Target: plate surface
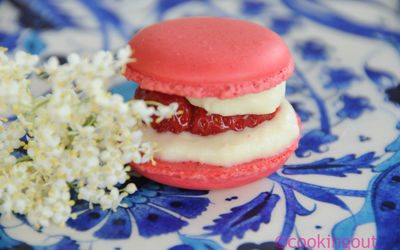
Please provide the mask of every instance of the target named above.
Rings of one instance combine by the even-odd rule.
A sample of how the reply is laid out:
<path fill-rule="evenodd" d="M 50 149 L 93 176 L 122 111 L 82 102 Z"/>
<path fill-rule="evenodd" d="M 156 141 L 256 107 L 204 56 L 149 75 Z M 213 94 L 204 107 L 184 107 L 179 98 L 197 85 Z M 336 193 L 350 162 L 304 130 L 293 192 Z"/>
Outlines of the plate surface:
<path fill-rule="evenodd" d="M 126 198 L 127 208 L 120 208 L 115 213 L 97 208 L 88 211 L 88 205 L 79 203 L 74 209 L 81 212 L 76 220 L 69 221 L 66 228 L 46 228 L 39 232 L 32 229 L 23 218 L 1 218 L 0 231 L 0 249 L 237 249 L 241 250 L 260 249 L 277 249 L 277 242 L 289 249 L 346 249 L 400 249 L 400 102 L 400 3 L 396 1 L 321 1 L 305 0 L 263 1 L 259 0 L 227 1 L 212 0 L 186 1 L 182 0 L 94 1 L 87 0 L 73 1 L 0 1 L 0 45 L 13 49 L 23 49 L 46 58 L 53 55 L 63 58 L 70 52 L 89 53 L 99 49 L 115 49 L 124 45 L 138 29 L 160 20 L 195 15 L 229 16 L 250 20 L 271 28 L 281 35 L 288 44 L 295 57 L 296 71 L 288 82 L 287 97 L 294 106 L 303 121 L 303 135 L 296 153 L 282 170 L 265 179 L 239 188 L 216 191 L 189 191 L 161 185 L 142 178 L 135 179 L 140 191 Z M 131 83 L 118 80 L 112 90 L 129 98 L 136 86 Z M 36 86 L 34 92 L 39 95 L 48 91 L 41 86 Z"/>

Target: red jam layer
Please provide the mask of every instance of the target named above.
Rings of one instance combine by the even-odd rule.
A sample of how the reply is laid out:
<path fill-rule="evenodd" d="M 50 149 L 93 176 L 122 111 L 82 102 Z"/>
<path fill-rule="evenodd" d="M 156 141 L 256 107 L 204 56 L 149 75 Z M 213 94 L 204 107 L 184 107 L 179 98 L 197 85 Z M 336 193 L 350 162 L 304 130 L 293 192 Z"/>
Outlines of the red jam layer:
<path fill-rule="evenodd" d="M 165 132 L 180 133 L 185 131 L 202 136 L 212 135 L 224 132 L 230 130 L 237 131 L 241 131 L 247 127 L 252 128 L 265 121 L 273 119 L 279 108 L 274 113 L 263 115 L 255 115 L 251 114 L 247 115 L 223 116 L 218 114 L 209 114 L 205 109 L 191 105 L 186 98 L 181 96 L 165 94 L 158 92 L 137 88 L 134 99 L 142 99 L 146 101 L 155 101 L 166 105 L 175 102 L 179 105 L 177 114 L 168 119 L 165 119 L 159 123 L 154 121 L 151 123 L 151 127 L 160 133 Z"/>

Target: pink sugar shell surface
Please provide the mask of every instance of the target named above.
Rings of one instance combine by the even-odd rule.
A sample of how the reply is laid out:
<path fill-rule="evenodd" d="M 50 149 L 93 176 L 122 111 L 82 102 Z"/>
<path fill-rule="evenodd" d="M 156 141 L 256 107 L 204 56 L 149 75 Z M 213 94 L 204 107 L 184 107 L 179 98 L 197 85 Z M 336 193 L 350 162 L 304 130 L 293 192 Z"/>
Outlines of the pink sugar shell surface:
<path fill-rule="evenodd" d="M 128 65 L 125 74 L 128 79 L 136 81 L 142 88 L 170 94 L 200 98 L 208 97 L 229 98 L 251 93 L 256 93 L 270 88 L 287 79 L 293 71 L 294 67 L 290 51 L 284 42 L 277 34 L 257 24 L 237 19 L 214 17 L 191 17 L 162 22 L 148 27 L 137 33 L 129 43 L 134 51 L 135 62 Z"/>
<path fill-rule="evenodd" d="M 299 136 L 291 145 L 279 153 L 271 157 L 259 159 L 243 163 L 230 167 L 225 167 L 195 162 L 169 162 L 156 159 L 156 164 L 154 167 L 152 163 L 138 164 L 130 163 L 133 170 L 146 177 L 155 181 L 172 186 L 183 188 L 203 190 L 222 189 L 236 187 L 250 183 L 268 176 L 280 168 L 294 152 L 298 145 Z M 301 121 L 298 119 L 299 128 L 301 128 Z"/>

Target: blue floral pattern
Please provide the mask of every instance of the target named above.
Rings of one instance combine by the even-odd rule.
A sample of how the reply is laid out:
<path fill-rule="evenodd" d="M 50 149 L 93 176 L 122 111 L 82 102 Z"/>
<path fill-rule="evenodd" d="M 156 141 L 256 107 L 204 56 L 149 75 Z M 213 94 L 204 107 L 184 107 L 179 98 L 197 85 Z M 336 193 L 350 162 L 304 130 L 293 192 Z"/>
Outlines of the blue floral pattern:
<path fill-rule="evenodd" d="M 302 42 L 297 45 L 296 48 L 301 54 L 303 60 L 310 61 L 324 61 L 328 59 L 329 55 L 328 50 L 325 45 L 325 44 L 320 41 L 314 40 L 308 40 L 303 42 Z"/>
<path fill-rule="evenodd" d="M 327 70 L 326 74 L 328 75 L 328 79 L 326 83 L 324 84 L 325 88 L 330 89 L 328 88 L 341 89 L 345 89 L 349 87 L 352 83 L 359 79 L 359 77 L 353 73 L 350 69 L 344 67 L 342 68 L 331 68 Z"/>
<path fill-rule="evenodd" d="M 0 218 L 0 249 L 168 249 L 172 250 L 233 249 L 243 250 L 258 249 L 277 249 L 286 247 L 289 239 L 314 238 L 320 235 L 340 239 L 364 239 L 375 236 L 375 249 L 400 249 L 400 200 L 397 194 L 400 189 L 400 80 L 398 72 L 400 65 L 400 17 L 387 1 L 378 1 L 248 0 L 221 1 L 213 0 L 171 0 L 125 1 L 98 0 L 48 1 L 0 0 L 0 46 L 7 47 L 11 53 L 17 49 L 22 49 L 45 58 L 56 56 L 63 62 L 67 53 L 74 51 L 87 53 L 99 49 L 115 49 L 125 44 L 132 35 L 145 26 L 160 20 L 195 15 L 214 15 L 247 19 L 269 27 L 284 38 L 294 55 L 296 62 L 296 71 L 287 83 L 287 97 L 296 110 L 303 123 L 303 132 L 298 149 L 288 163 L 278 172 L 263 180 L 237 189 L 216 191 L 196 191 L 174 188 L 158 184 L 141 177 L 133 177 L 132 181 L 138 186 L 138 192 L 123 199 L 124 206 L 112 212 L 77 200 L 73 209 L 77 217 L 68 221 L 65 229 L 44 229 L 37 231 L 30 226 L 22 215 L 14 218 Z M 114 84 L 109 91 L 122 95 L 128 101 L 138 86 L 131 82 L 121 81 Z M 299 249 L 319 248 L 302 243 L 292 248 Z M 344 8 L 359 9 L 354 13 L 342 12 Z M 344 249 L 337 242 L 327 248 Z M 363 13 L 369 13 L 367 21 Z"/>
<path fill-rule="evenodd" d="M 211 231 L 209 235 L 221 235 L 222 242 L 231 242 L 234 237 L 243 238 L 246 231 L 250 230 L 257 231 L 259 228 L 261 223 L 268 223 L 271 219 L 271 214 L 276 204 L 280 198 L 279 196 L 270 192 L 265 192 L 260 194 L 252 200 L 240 206 L 232 208 L 230 213 L 220 215 L 220 218 L 216 219 L 213 225 L 204 227 L 204 229 Z"/>
<path fill-rule="evenodd" d="M 201 191 L 186 190 L 165 186 L 143 179 L 136 178 L 135 182 L 141 187 L 136 193 L 125 198 L 122 202 L 126 207 L 121 207 L 114 211 L 102 210 L 98 205 L 90 209 L 89 204 L 81 201 L 74 207 L 74 211 L 79 213 L 76 219 L 70 219 L 67 223 L 68 226 L 79 231 L 86 231 L 91 229 L 103 221 L 106 221 L 99 229 L 94 232 L 94 236 L 101 239 L 125 239 L 130 237 L 132 233 L 132 215 L 140 235 L 147 238 L 178 231 L 189 224 L 184 218 L 189 219 L 195 218 L 205 211 L 209 203 L 209 198 L 201 197 L 209 192 Z"/>
<path fill-rule="evenodd" d="M 337 117 L 345 119 L 345 118 L 356 119 L 361 116 L 363 112 L 368 110 L 371 111 L 375 108 L 371 106 L 368 99 L 364 97 L 355 97 L 345 94 L 341 96 L 340 95 L 340 99 L 343 103 L 343 107 L 336 113 Z"/>

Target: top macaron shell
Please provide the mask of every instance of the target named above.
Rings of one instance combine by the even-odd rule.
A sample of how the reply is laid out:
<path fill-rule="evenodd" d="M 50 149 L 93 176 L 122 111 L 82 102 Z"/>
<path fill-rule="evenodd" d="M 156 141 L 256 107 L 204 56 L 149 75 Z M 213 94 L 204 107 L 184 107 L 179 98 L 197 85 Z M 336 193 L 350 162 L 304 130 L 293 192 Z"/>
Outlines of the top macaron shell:
<path fill-rule="evenodd" d="M 139 83 L 142 88 L 171 94 L 196 98 L 215 97 L 223 99 L 232 98 L 246 94 L 255 93 L 271 88 L 284 81 L 290 76 L 294 69 L 293 60 L 287 46 L 277 34 L 259 25 L 242 20 L 217 17 L 190 17 L 162 22 L 148 27 L 137 33 L 129 43 L 134 52 L 133 56 L 137 62 L 128 64 L 125 73 L 126 77 Z"/>

